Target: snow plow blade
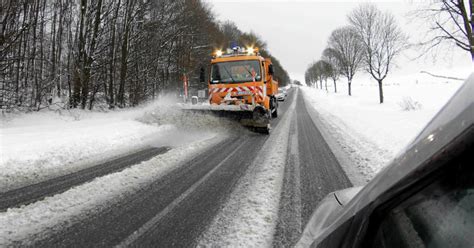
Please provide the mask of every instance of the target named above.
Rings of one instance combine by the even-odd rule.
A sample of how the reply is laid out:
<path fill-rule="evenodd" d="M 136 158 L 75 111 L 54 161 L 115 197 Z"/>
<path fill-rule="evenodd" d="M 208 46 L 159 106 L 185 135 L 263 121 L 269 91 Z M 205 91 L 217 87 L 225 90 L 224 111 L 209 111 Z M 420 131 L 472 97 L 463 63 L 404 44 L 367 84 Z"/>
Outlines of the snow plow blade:
<path fill-rule="evenodd" d="M 242 105 L 198 105 L 178 104 L 183 111 L 187 111 L 195 113 L 211 114 L 215 116 L 227 118 L 235 120 L 240 122 L 240 124 L 250 129 L 259 133 L 269 134 L 270 130 L 270 114 L 262 106 Z"/>

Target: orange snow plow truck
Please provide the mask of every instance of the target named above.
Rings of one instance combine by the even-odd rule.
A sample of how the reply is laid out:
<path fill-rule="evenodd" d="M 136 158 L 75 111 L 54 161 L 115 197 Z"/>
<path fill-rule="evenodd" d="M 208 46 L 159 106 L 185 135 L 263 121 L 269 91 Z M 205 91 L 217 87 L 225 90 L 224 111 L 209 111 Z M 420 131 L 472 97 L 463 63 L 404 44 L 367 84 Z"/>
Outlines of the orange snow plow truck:
<path fill-rule="evenodd" d="M 258 49 L 250 47 L 244 49 L 237 46 L 232 49 L 228 49 L 226 54 L 220 50 L 216 51 L 211 61 L 208 84 L 209 104 L 195 105 L 188 105 L 183 108 L 193 110 L 208 111 L 221 116 L 232 117 L 239 120 L 245 126 L 247 126 L 259 132 L 268 134 L 270 130 L 270 119 L 278 116 L 278 103 L 275 96 L 278 92 L 278 82 L 273 78 L 274 72 L 273 66 L 271 60 L 263 57 L 258 53 Z M 205 81 L 204 69 L 200 76 L 201 81 Z"/>

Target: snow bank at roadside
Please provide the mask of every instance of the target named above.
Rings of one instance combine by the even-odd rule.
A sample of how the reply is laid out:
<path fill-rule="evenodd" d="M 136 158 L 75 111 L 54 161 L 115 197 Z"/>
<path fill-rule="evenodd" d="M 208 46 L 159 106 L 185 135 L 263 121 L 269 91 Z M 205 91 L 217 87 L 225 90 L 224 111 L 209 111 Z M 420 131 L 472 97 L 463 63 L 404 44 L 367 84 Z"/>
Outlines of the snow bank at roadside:
<path fill-rule="evenodd" d="M 80 110 L 76 110 L 57 112 L 39 112 L 6 117 L 1 120 L 0 127 L 0 192 L 5 191 L 73 172 L 106 160 L 119 156 L 123 156 L 141 149 L 147 146 L 177 146 L 188 143 L 207 135 L 225 130 L 229 124 L 212 116 L 186 114 L 176 109 L 175 102 L 167 98 L 163 99 L 138 108 L 105 112 L 95 112 Z"/>
<path fill-rule="evenodd" d="M 230 198 L 225 204 L 223 208 L 215 218 L 208 229 L 200 238 L 198 247 L 271 247 L 278 218 L 279 203 L 286 161 L 291 120 L 293 116 L 296 100 L 293 100 L 292 104 L 278 125 L 263 146 L 261 151 L 252 164 L 244 177 L 240 179 Z"/>
<path fill-rule="evenodd" d="M 101 209 L 104 206 L 111 206 L 125 197 L 130 196 L 150 183 L 157 180 L 168 172 L 209 148 L 225 139 L 225 135 L 219 134 L 215 135 L 204 135 L 198 140 L 180 145 L 166 153 L 155 157 L 150 160 L 126 169 L 122 171 L 97 178 L 92 181 L 73 188 L 63 193 L 48 197 L 41 201 L 18 208 L 9 209 L 5 212 L 0 212 L 0 247 L 9 246 L 25 246 L 32 245 L 30 240 L 40 240 L 47 237 L 48 233 L 56 233 L 68 227 Z"/>
<path fill-rule="evenodd" d="M 450 98 L 461 85 L 462 81 L 452 80 L 441 78 L 435 78 L 426 74 L 418 73 L 417 74 L 388 77 L 384 86 L 384 92 L 385 100 L 383 104 L 378 104 L 378 85 L 368 80 L 359 79 L 354 81 L 352 85 L 352 96 L 347 96 L 347 85 L 344 81 L 338 83 L 338 93 L 334 93 L 332 86 L 328 81 L 328 91 L 307 87 L 302 87 L 306 101 L 319 113 L 326 127 L 360 172 L 365 181 L 369 180 L 407 145 L 411 142 L 422 129 Z M 465 68 L 452 75 L 463 78 L 467 78 L 473 68 Z M 450 72 L 438 72 L 435 74 L 450 75 Z"/>

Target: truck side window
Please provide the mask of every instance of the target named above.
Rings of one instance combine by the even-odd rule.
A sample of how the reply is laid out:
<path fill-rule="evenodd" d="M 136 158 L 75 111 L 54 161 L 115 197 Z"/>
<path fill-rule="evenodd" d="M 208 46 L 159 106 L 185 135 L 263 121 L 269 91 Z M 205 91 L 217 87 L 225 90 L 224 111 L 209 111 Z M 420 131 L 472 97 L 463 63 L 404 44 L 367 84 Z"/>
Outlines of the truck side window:
<path fill-rule="evenodd" d="M 471 164 L 473 159 L 468 159 L 461 165 L 449 165 L 449 170 L 443 178 L 433 183 L 420 191 L 389 211 L 382 221 L 374 240 L 373 247 L 448 247 L 474 247 L 474 166 Z"/>

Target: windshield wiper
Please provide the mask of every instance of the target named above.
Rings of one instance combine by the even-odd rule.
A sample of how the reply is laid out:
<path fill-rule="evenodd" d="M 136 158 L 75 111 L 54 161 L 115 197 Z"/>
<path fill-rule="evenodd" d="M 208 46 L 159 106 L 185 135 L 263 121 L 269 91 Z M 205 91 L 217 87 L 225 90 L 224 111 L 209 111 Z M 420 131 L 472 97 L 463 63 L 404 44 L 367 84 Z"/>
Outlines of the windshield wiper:
<path fill-rule="evenodd" d="M 256 81 L 256 74 L 255 77 L 253 76 L 251 71 L 245 67 L 244 68 L 249 74 L 253 81 Z"/>
<path fill-rule="evenodd" d="M 235 80 L 227 69 L 225 65 L 223 67 L 226 72 L 228 75 L 228 77 L 229 75 L 232 80 L 232 84 L 233 83 L 237 82 Z"/>

